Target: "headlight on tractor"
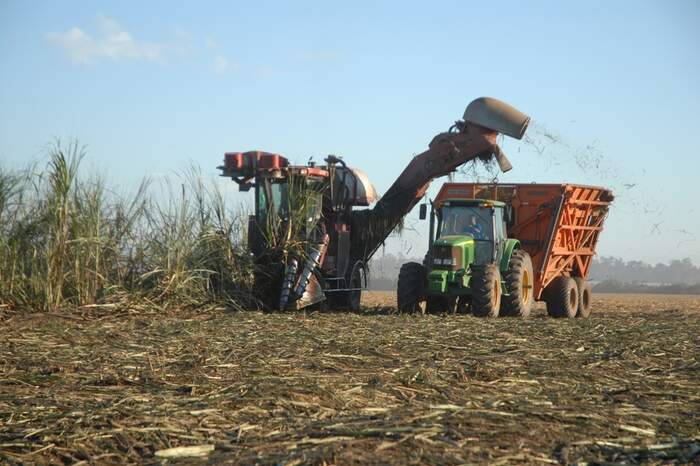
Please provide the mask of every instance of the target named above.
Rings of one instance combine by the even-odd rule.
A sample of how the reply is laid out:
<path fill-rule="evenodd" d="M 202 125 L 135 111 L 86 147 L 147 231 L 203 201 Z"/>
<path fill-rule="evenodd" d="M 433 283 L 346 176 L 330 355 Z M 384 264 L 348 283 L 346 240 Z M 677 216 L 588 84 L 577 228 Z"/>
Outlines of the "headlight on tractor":
<path fill-rule="evenodd" d="M 457 261 L 453 258 L 449 258 L 445 259 L 435 258 L 433 262 L 434 265 L 438 265 L 453 266 L 457 264 Z"/>

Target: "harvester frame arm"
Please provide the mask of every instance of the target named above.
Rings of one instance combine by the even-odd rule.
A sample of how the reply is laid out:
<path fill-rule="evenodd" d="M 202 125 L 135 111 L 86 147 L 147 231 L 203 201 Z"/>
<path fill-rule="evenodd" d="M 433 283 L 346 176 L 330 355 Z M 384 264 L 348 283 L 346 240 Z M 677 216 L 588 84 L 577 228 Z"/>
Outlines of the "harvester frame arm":
<path fill-rule="evenodd" d="M 466 124 L 462 132 L 447 132 L 437 135 L 431 142 L 428 150 L 414 157 L 372 210 L 353 211 L 352 217 L 354 234 L 351 247 L 353 257 L 362 257 L 366 263 L 402 220 L 422 198 L 434 179 L 449 174 L 461 165 L 478 157 L 489 158 L 500 149 L 496 143 L 497 132 L 472 124 Z"/>
<path fill-rule="evenodd" d="M 415 202 L 410 205 L 409 211 L 423 196 L 434 179 L 449 174 L 461 165 L 480 156 L 490 158 L 497 148 L 496 139 L 498 133 L 475 125 L 466 125 L 463 132 L 450 132 L 442 133 L 433 138 L 428 150 L 414 157 L 387 192 L 381 199 L 391 198 L 392 193 L 410 191 L 415 191 Z"/>

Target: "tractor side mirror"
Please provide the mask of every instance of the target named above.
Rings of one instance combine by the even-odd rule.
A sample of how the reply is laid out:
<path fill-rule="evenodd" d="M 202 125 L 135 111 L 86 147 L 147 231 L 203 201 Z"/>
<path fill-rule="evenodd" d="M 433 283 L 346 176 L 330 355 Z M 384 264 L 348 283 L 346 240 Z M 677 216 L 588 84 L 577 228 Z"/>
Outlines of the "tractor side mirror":
<path fill-rule="evenodd" d="M 427 217 L 427 204 L 421 204 L 419 210 L 419 219 L 421 220 L 425 220 Z"/>

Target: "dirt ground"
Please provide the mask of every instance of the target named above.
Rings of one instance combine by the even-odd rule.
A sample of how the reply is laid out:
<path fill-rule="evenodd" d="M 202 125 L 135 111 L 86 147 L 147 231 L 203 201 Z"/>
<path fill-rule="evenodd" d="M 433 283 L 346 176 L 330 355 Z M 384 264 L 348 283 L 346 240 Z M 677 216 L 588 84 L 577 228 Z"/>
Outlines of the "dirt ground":
<path fill-rule="evenodd" d="M 158 464 L 162 463 L 309 464 L 700 464 L 700 297 L 645 295 L 599 295 L 591 319 L 552 320 L 540 308 L 530 320 L 501 319 L 487 320 L 466 316 L 395 316 L 392 293 L 367 293 L 363 313 L 304 313 L 266 314 L 251 312 L 94 308 L 54 314 L 0 312 L 0 464 Z"/>

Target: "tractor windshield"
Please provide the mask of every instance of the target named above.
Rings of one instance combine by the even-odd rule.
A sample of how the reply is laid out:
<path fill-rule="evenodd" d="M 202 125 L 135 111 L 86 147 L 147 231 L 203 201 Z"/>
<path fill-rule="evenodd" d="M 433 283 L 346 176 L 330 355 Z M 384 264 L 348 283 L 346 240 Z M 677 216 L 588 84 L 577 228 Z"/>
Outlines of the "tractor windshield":
<path fill-rule="evenodd" d="M 479 265 L 493 262 L 495 248 L 493 226 L 493 209 L 489 207 L 457 205 L 446 205 L 442 208 L 439 229 L 439 237 L 450 236 L 470 236 L 475 240 L 474 249 L 474 263 Z"/>
<path fill-rule="evenodd" d="M 493 221 L 492 216 L 493 210 L 489 207 L 453 205 L 455 206 L 446 206 L 442 208 L 441 224 L 439 232 L 439 236 L 464 235 L 472 236 L 475 240 L 493 241 Z"/>

